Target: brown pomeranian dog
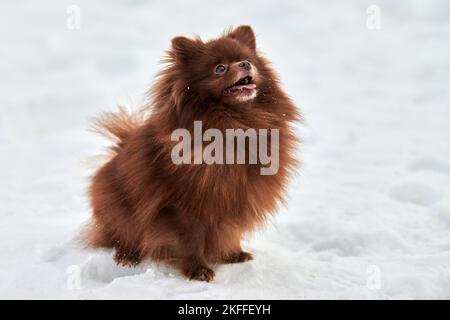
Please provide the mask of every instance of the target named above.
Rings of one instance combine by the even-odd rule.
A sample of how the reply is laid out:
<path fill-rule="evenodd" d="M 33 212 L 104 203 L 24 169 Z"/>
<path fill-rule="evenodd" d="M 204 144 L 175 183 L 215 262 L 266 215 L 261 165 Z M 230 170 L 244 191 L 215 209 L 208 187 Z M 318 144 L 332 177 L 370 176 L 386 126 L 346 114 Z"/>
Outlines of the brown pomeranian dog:
<path fill-rule="evenodd" d="M 89 246 L 114 248 L 116 263 L 133 266 L 145 259 L 167 263 L 179 269 L 183 275 L 190 279 L 209 281 L 214 278 L 213 264 L 243 262 L 252 259 L 252 255 L 242 249 L 240 242 L 244 235 L 265 221 L 283 201 L 288 178 L 297 163 L 293 155 L 297 140 L 291 125 L 300 118 L 299 112 L 280 87 L 279 81 L 266 59 L 256 50 L 255 35 L 250 26 L 238 26 L 216 39 L 205 42 L 198 38 L 175 37 L 163 67 L 151 91 L 146 115 L 139 113 L 129 114 L 122 109 L 117 113 L 104 114 L 97 122 L 97 127 L 116 140 L 111 159 L 98 170 L 92 180 L 90 191 L 93 218 L 87 236 Z M 255 151 L 250 150 L 251 133 L 260 132 L 257 138 L 270 139 L 265 148 L 271 150 L 272 172 L 264 173 L 261 169 L 267 169 L 267 161 L 254 161 Z M 183 141 L 183 162 L 174 156 L 180 149 L 180 136 L 174 140 L 176 129 L 199 136 L 195 125 L 199 123 L 206 132 L 200 142 Z M 222 134 L 228 136 L 230 129 L 245 131 L 244 142 L 226 149 L 226 162 L 220 148 L 226 142 L 218 137 Z M 211 154 L 215 161 L 199 161 L 213 139 L 205 136 L 208 129 L 213 129 L 215 149 Z M 246 156 L 240 161 L 234 161 L 243 149 Z"/>

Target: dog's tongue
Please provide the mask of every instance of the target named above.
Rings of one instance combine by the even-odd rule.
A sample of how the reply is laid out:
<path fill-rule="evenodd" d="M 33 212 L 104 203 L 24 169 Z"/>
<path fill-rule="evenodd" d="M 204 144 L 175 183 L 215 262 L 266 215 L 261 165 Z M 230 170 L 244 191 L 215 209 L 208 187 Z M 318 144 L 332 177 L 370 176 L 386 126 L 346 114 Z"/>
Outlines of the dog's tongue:
<path fill-rule="evenodd" d="M 256 88 L 256 84 L 249 84 L 245 85 L 241 85 L 233 86 L 231 89 L 231 91 L 236 91 L 240 90 L 238 91 L 247 90 L 251 90 Z"/>

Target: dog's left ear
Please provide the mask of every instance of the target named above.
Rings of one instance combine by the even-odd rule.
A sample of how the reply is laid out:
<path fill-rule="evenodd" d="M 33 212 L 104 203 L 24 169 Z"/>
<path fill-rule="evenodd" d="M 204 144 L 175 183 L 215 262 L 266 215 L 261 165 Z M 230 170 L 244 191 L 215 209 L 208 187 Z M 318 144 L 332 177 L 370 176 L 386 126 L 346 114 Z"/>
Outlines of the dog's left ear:
<path fill-rule="evenodd" d="M 232 31 L 228 36 L 234 39 L 235 39 L 251 48 L 253 50 L 257 49 L 256 48 L 256 40 L 255 35 L 251 27 L 247 25 L 241 25 Z"/>

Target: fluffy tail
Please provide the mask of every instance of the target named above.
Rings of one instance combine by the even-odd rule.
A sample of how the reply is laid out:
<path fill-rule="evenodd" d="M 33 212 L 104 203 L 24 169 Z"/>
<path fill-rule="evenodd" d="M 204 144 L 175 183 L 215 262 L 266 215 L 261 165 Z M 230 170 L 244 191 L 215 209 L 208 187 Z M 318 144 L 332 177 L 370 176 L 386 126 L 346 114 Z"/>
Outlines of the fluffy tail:
<path fill-rule="evenodd" d="M 141 125 L 144 119 L 144 111 L 129 112 L 124 107 L 120 106 L 118 112 L 107 112 L 95 119 L 91 127 L 92 131 L 100 134 L 115 142 L 115 144 L 112 148 L 113 151 L 117 152 L 122 146 L 136 128 Z"/>

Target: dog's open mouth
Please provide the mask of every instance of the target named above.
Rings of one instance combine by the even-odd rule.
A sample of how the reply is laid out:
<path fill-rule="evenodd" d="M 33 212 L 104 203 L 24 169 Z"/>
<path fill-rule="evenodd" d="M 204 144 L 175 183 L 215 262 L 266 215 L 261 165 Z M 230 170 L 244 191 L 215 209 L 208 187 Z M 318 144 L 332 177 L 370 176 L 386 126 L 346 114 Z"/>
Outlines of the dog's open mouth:
<path fill-rule="evenodd" d="M 241 94 L 245 94 L 249 95 L 253 93 L 256 87 L 256 84 L 252 83 L 253 79 L 251 76 L 247 76 L 242 78 L 231 86 L 226 88 L 223 93 L 228 96 L 233 96 Z"/>

